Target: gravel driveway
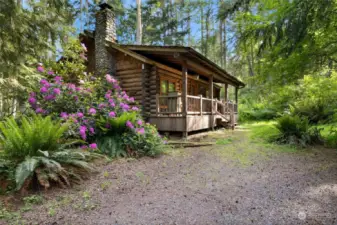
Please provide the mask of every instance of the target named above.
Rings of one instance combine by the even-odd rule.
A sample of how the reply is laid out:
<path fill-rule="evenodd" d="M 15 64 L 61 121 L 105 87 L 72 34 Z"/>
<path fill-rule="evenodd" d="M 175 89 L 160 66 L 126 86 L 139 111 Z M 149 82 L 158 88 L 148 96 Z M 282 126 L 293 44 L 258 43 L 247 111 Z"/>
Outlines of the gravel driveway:
<path fill-rule="evenodd" d="M 218 131 L 210 133 L 203 141 L 218 143 L 211 146 L 189 148 L 183 149 L 173 149 L 166 154 L 156 159 L 144 158 L 137 160 L 119 160 L 100 167 L 100 172 L 82 185 L 70 190 L 55 190 L 45 194 L 45 204 L 34 207 L 21 215 L 26 224 L 145 224 L 241 224 L 337 224 L 337 151 L 322 148 L 297 151 L 288 148 L 261 144 L 257 142 L 252 142 L 248 137 L 249 131 L 240 129 L 233 132 L 229 131 Z"/>

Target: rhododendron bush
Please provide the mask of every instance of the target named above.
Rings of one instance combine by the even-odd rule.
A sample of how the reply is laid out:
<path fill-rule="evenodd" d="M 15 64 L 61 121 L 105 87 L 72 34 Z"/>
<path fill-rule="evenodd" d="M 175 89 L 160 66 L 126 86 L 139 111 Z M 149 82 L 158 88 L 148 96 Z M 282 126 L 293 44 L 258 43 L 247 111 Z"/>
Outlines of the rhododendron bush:
<path fill-rule="evenodd" d="M 126 154 L 119 155 L 131 155 L 135 156 L 150 155 L 152 156 L 157 154 L 163 141 L 154 126 L 143 122 L 141 117 L 139 108 L 135 106 L 135 102 L 133 97 L 129 97 L 120 87 L 117 80 L 108 74 L 101 80 L 98 79 L 93 82 L 80 82 L 83 84 L 78 85 L 71 83 L 65 83 L 61 77 L 50 71 L 47 72 L 42 66 L 39 66 L 38 71 L 45 74 L 47 78 L 40 81 L 39 89 L 29 95 L 29 104 L 36 114 L 49 115 L 55 118 L 59 118 L 63 121 L 73 122 L 67 134 L 69 138 L 81 138 L 85 144 L 81 148 L 98 149 L 105 146 L 100 140 L 105 140 L 109 137 L 114 137 L 114 140 L 123 138 L 119 146 Z M 102 151 L 109 154 L 110 148 Z M 112 156 L 118 156 L 115 154 L 110 154 Z"/>

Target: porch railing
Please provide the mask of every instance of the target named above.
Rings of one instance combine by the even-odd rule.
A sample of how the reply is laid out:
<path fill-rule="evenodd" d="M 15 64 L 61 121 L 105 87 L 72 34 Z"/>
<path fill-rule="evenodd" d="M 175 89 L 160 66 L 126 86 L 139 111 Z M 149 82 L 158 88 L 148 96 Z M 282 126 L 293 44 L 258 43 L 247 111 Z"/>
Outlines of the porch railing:
<path fill-rule="evenodd" d="M 224 115 L 229 114 L 232 112 L 237 113 L 237 104 L 230 102 L 223 102 L 216 99 L 210 100 L 212 99 L 201 97 L 203 96 L 197 96 L 187 95 L 187 115 L 203 115 L 212 114 L 212 103 L 213 105 L 214 113 L 218 112 Z M 183 111 L 182 96 L 181 94 L 169 96 L 171 95 L 160 96 L 162 95 L 157 95 L 156 100 L 156 112 L 157 116 L 163 115 L 168 116 L 183 116 Z"/>

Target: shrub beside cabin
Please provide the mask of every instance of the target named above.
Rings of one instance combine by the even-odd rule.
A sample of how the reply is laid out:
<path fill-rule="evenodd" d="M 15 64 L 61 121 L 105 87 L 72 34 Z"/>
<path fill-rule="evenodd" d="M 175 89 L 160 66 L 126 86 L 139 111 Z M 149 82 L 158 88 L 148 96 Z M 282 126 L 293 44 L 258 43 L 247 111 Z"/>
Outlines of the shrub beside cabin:
<path fill-rule="evenodd" d="M 186 137 L 189 132 L 208 129 L 218 126 L 233 126 L 237 123 L 238 113 L 238 90 L 245 86 L 242 82 L 190 47 L 176 46 L 127 45 L 117 44 L 114 12 L 108 4 L 101 4 L 96 16 L 96 30 L 92 33 L 86 31 L 80 35 L 81 42 L 85 44 L 88 50 L 88 72 L 101 76 L 109 73 L 119 80 L 121 87 L 138 102 L 145 120 L 156 125 L 159 131 L 180 132 Z M 235 88 L 235 100 L 231 101 L 227 98 L 229 84 Z M 224 98 L 220 99 L 220 90 L 223 85 L 225 91 Z"/>

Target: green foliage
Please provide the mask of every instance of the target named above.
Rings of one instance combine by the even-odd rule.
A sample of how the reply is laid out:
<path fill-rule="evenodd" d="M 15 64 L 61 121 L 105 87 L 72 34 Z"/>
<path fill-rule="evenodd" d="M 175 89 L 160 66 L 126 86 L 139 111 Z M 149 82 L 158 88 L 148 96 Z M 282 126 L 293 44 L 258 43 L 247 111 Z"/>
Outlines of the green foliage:
<path fill-rule="evenodd" d="M 144 125 L 144 132 L 141 132 L 136 130 L 132 130 L 128 133 L 124 133 L 122 139 L 127 150 L 129 155 L 138 157 L 145 156 L 149 156 L 153 157 L 159 155 L 166 147 L 165 145 L 166 141 L 162 139 L 162 138 L 158 133 L 155 126 L 152 125 L 148 123 Z"/>
<path fill-rule="evenodd" d="M 83 171 L 91 171 L 92 167 L 86 162 L 96 156 L 92 153 L 76 150 L 67 150 L 66 148 L 77 142 L 75 140 L 69 143 L 62 141 L 62 137 L 68 128 L 68 124 L 62 124 L 57 121 L 52 121 L 50 117 L 35 116 L 31 118 L 24 117 L 18 122 L 13 118 L 9 118 L 4 122 L 0 123 L 1 139 L 0 145 L 3 152 L 2 156 L 11 164 L 15 166 L 15 177 L 16 189 L 28 188 L 31 183 L 36 182 L 47 189 L 53 184 L 58 184 L 62 186 L 69 186 L 72 181 L 80 180 L 83 175 Z M 8 168 L 7 164 L 1 164 L 0 169 Z"/>
<path fill-rule="evenodd" d="M 78 83 L 80 80 L 88 82 L 90 76 L 86 72 L 86 67 L 85 63 L 87 59 L 85 55 L 86 51 L 87 51 L 85 47 L 80 44 L 80 40 L 77 38 L 70 38 L 67 43 L 63 46 L 62 58 L 58 61 L 51 64 L 51 67 L 54 72 L 58 74 L 62 74 L 62 79 L 67 83 Z"/>
<path fill-rule="evenodd" d="M 125 157 L 128 155 L 124 145 L 123 144 L 122 137 L 121 135 L 116 133 L 117 134 L 111 134 L 108 136 L 104 136 L 98 139 L 96 143 L 97 143 L 99 150 L 110 157 L 116 158 L 119 157 Z"/>
<path fill-rule="evenodd" d="M 73 21 L 72 6 L 68 0 L 39 0 L 25 1 L 23 5 L 21 1 L 11 0 L 1 1 L 0 8 L 0 47 L 1 45 L 0 57 L 0 119 L 6 116 L 15 115 L 26 99 L 26 94 L 30 92 L 38 80 L 41 79 L 41 75 L 36 73 L 35 66 L 40 62 L 48 57 L 54 57 L 56 50 L 56 43 L 62 43 L 64 39 L 69 33 Z"/>
<path fill-rule="evenodd" d="M 319 75 L 305 76 L 304 78 L 296 88 L 294 88 L 293 96 L 291 112 L 294 115 L 304 116 L 308 118 L 310 123 L 316 124 L 320 122 L 327 122 L 332 120 L 334 114 L 337 107 L 337 73 L 332 71 L 330 77 L 320 76 Z"/>
<path fill-rule="evenodd" d="M 114 135 L 115 134 L 119 134 L 119 135 L 123 133 L 127 130 L 126 123 L 128 121 L 132 122 L 133 123 L 136 121 L 137 117 L 137 113 L 135 112 L 125 112 L 118 117 L 113 118 L 104 116 L 106 117 L 100 116 L 101 117 L 97 120 L 96 121 L 96 125 L 103 131 L 105 135 L 110 135 L 110 134 Z M 108 124 L 111 126 L 107 127 L 106 128 L 106 124 Z"/>
<path fill-rule="evenodd" d="M 0 147 L 3 151 L 4 157 L 13 160 L 22 160 L 26 157 L 28 157 L 40 155 L 40 151 L 54 151 L 58 150 L 61 146 L 59 142 L 61 138 L 64 133 L 68 128 L 69 124 L 62 124 L 59 122 L 52 121 L 50 117 L 35 116 L 31 118 L 23 117 L 19 124 L 13 117 L 7 118 L 4 122 L 0 122 Z"/>
<path fill-rule="evenodd" d="M 247 124 L 243 127 L 250 129 L 251 131 L 251 135 L 250 137 L 254 140 L 259 140 L 257 141 L 263 140 L 267 142 L 271 142 L 275 140 L 279 135 L 280 134 L 279 130 L 275 127 L 275 122 L 273 121 L 270 121 L 266 122 L 259 122 L 251 124 Z"/>
<path fill-rule="evenodd" d="M 16 186 L 17 190 L 21 189 L 24 184 L 27 186 L 32 182 L 33 175 L 35 175 L 37 180 L 40 185 L 46 188 L 50 187 L 52 183 L 56 183 L 63 187 L 68 186 L 73 182 L 82 180 L 83 172 L 89 172 L 94 169 L 85 161 L 91 159 L 92 155 L 90 152 L 86 152 L 77 150 L 62 150 L 64 151 L 48 152 L 49 151 L 41 152 L 41 156 L 28 157 L 17 166 L 15 176 Z"/>
<path fill-rule="evenodd" d="M 280 135 L 278 136 L 276 140 L 278 143 L 287 144 L 299 145 L 303 147 L 314 144 L 322 144 L 323 142 L 320 132 L 320 129 L 315 128 L 309 129 L 309 122 L 307 118 L 303 118 L 296 116 L 285 115 L 277 120 L 276 128 L 280 131 Z"/>
<path fill-rule="evenodd" d="M 240 122 L 255 121 L 262 121 L 271 120 L 277 117 L 277 113 L 275 110 L 265 108 L 267 109 L 251 109 L 253 110 L 245 109 L 240 109 L 239 112 L 239 118 Z"/>
<path fill-rule="evenodd" d="M 30 196 L 24 197 L 23 200 L 26 205 L 37 205 L 43 203 L 44 198 L 42 196 L 38 195 L 32 195 Z"/>
<path fill-rule="evenodd" d="M 225 138 L 227 139 L 218 139 L 216 142 L 216 144 L 221 145 L 226 145 L 231 143 L 234 141 L 230 138 Z"/>
<path fill-rule="evenodd" d="M 337 129 L 330 128 L 332 129 L 329 131 L 329 135 L 326 138 L 326 142 L 328 147 L 335 148 L 337 149 Z"/>

